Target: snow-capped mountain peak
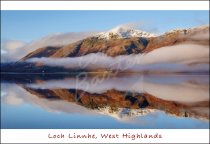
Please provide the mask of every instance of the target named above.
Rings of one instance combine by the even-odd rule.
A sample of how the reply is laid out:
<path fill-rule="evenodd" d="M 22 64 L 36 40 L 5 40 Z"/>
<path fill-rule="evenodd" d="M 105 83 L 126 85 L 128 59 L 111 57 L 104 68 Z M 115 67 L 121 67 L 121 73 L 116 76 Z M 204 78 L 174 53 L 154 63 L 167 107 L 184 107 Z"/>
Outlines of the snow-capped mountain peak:
<path fill-rule="evenodd" d="M 129 120 L 133 118 L 141 116 L 145 116 L 151 113 L 153 113 L 157 111 L 158 110 L 152 109 L 136 109 L 120 108 L 115 109 L 117 110 L 112 110 L 111 107 L 107 106 L 105 106 L 107 107 L 99 108 L 95 110 L 94 111 L 103 115 L 107 115 L 112 117 L 118 120 L 123 121 Z"/>
<path fill-rule="evenodd" d="M 102 32 L 97 34 L 95 37 L 98 37 L 100 39 L 104 39 L 119 38 L 124 38 L 139 37 L 146 37 L 144 38 L 150 37 L 154 37 L 157 35 L 149 33 L 141 30 L 130 28 L 118 26 L 119 27 L 116 27 L 106 32 Z"/>

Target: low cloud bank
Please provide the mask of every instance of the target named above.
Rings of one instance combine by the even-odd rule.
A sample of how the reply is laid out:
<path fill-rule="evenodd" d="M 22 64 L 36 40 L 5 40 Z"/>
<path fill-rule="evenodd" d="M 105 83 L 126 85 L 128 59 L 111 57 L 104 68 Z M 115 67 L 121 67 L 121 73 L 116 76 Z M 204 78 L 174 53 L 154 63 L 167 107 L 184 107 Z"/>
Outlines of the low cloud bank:
<path fill-rule="evenodd" d="M 49 35 L 34 41 L 27 43 L 22 41 L 14 40 L 2 41 L 1 48 L 1 60 L 2 62 L 9 61 L 16 61 L 20 59 L 32 51 L 33 51 L 39 48 L 49 46 L 61 46 L 75 42 L 83 39 L 87 37 L 91 36 L 97 32 L 77 32 L 79 33 L 73 32 L 68 32 L 70 33 L 51 34 Z"/>
<path fill-rule="evenodd" d="M 191 71 L 209 71 L 209 47 L 204 45 L 190 44 L 182 44 L 171 46 L 163 47 L 152 51 L 146 54 L 128 55 L 123 55 L 115 57 L 110 57 L 102 53 L 94 53 L 79 57 L 57 58 L 44 58 L 46 57 L 38 58 L 32 58 L 26 61 L 36 63 L 42 63 L 49 66 L 58 66 L 73 69 L 79 69 L 96 70 L 100 69 L 115 70 L 141 71 L 149 71 L 147 70 L 156 71 L 174 72 Z"/>

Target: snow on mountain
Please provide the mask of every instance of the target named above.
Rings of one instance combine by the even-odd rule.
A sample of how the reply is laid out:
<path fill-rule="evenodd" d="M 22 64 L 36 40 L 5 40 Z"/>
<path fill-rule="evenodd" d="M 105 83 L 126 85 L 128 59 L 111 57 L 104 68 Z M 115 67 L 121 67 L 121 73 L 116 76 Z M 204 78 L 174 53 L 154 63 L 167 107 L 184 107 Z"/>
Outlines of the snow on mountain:
<path fill-rule="evenodd" d="M 97 108 L 99 109 L 95 110 L 94 111 L 103 115 L 107 115 L 112 117 L 118 120 L 124 121 L 140 116 L 145 116 L 151 113 L 156 112 L 156 110 L 154 109 L 135 109 L 119 108 L 115 109 L 117 110 L 113 110 L 108 106 L 107 106 L 103 108 Z"/>
<path fill-rule="evenodd" d="M 150 33 L 148 33 L 144 31 L 136 29 L 124 27 L 119 26 L 117 27 L 116 27 L 106 32 L 103 32 L 99 33 L 96 35 L 94 36 L 100 39 L 104 39 L 119 38 L 124 38 L 139 37 L 146 37 L 144 38 L 150 37 L 154 37 L 157 35 Z"/>

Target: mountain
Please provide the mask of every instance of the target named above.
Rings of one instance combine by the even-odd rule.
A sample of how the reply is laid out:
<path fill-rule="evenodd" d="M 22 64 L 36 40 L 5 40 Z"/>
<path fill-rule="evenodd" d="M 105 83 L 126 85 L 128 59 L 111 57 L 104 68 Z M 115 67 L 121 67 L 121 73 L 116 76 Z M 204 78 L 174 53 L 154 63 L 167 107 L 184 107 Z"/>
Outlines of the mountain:
<path fill-rule="evenodd" d="M 166 46 L 176 45 L 182 43 L 189 43 L 205 45 L 209 45 L 209 26 L 201 26 L 193 28 L 185 29 L 179 29 L 170 31 L 160 35 L 151 34 L 140 30 L 128 29 L 118 27 L 107 32 L 100 33 L 77 42 L 58 47 L 56 46 L 51 46 L 40 48 L 30 53 L 21 59 L 21 61 L 28 60 L 26 59 L 37 57 L 50 57 L 54 58 L 73 57 L 83 56 L 92 53 L 96 53 L 100 52 L 113 57 L 120 55 L 127 55 L 132 54 L 147 53 L 156 49 Z M 202 35 L 208 35 L 207 38 L 202 38 Z"/>
<path fill-rule="evenodd" d="M 197 73 L 210 71 L 207 65 L 209 62 L 209 25 L 186 29 L 178 29 L 170 31 L 160 35 L 151 34 L 140 30 L 130 29 L 118 27 L 106 32 L 99 33 L 79 41 L 61 46 L 48 46 L 36 49 L 25 56 L 18 61 L 7 65 L 1 65 L 1 71 L 6 73 L 11 72 L 41 73 L 70 72 L 92 71 L 96 72 L 101 71 L 110 71 L 121 70 L 120 66 L 129 68 L 128 65 L 133 65 L 134 69 L 126 69 L 127 71 L 156 72 L 162 72 L 166 70 L 170 70 L 173 72 L 193 72 Z M 95 66 L 92 62 L 92 55 L 89 54 L 94 54 L 96 58 L 100 58 L 95 63 Z M 81 57 L 83 58 L 86 57 L 81 64 L 81 61 L 75 58 Z M 31 58 L 42 58 L 42 62 L 38 59 L 31 61 Z M 79 67 L 79 65 L 86 65 L 86 62 L 90 64 L 86 67 Z M 59 58 L 59 60 L 63 60 L 58 65 L 58 60 L 55 61 L 54 58 Z M 60 58 L 72 58 L 67 61 Z M 51 58 L 49 59 L 44 59 L 43 58 Z M 57 65 L 54 65 L 56 61 Z"/>

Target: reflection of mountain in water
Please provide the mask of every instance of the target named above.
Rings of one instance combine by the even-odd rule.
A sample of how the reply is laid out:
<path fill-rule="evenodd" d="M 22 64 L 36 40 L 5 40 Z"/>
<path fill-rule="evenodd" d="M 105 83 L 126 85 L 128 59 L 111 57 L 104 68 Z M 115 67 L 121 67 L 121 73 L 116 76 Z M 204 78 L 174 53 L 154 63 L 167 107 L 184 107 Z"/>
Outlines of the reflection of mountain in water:
<path fill-rule="evenodd" d="M 208 110 L 209 106 L 208 90 L 209 86 L 205 76 L 164 76 L 163 80 L 161 76 L 146 76 L 142 79 L 140 75 L 120 75 L 122 76 L 108 77 L 105 78 L 100 76 L 96 79 L 102 81 L 96 85 L 96 84 L 90 82 L 97 78 L 95 76 L 87 77 L 84 79 L 73 77 L 68 77 L 61 80 L 44 80 L 40 77 L 36 79 L 29 80 L 28 76 L 26 81 L 22 76 L 22 80 L 19 84 L 20 86 L 33 95 L 42 98 L 47 99 L 51 101 L 62 100 L 82 106 L 99 113 L 111 116 L 118 119 L 128 119 L 133 117 L 145 115 L 160 110 L 165 112 L 168 114 L 180 117 L 190 117 L 200 119 L 209 119 L 209 114 Z M 18 80 L 13 79 L 9 81 L 14 81 L 18 83 Z M 86 84 L 84 85 L 80 84 L 82 80 Z M 8 81 L 6 77 L 3 77 L 3 80 Z M 189 102 L 185 100 L 189 98 Z"/>
<path fill-rule="evenodd" d="M 200 107 L 209 107 L 209 101 L 195 103 L 190 105 L 178 103 L 179 102 L 168 101 L 161 99 L 155 97 L 149 94 L 144 93 L 138 94 L 139 93 L 122 92 L 114 90 L 110 90 L 102 94 L 93 94 L 79 90 L 65 89 L 35 89 L 24 87 L 27 91 L 36 96 L 43 98 L 52 99 L 52 100 L 61 99 L 69 102 L 73 102 L 85 107 L 89 108 L 104 114 L 117 115 L 120 117 L 126 116 L 141 115 L 145 115 L 145 113 L 149 113 L 155 110 L 161 110 L 167 113 L 178 116 L 183 117 L 208 118 L 208 115 L 198 112 L 193 110 L 193 108 Z"/>

